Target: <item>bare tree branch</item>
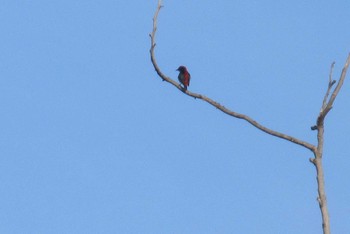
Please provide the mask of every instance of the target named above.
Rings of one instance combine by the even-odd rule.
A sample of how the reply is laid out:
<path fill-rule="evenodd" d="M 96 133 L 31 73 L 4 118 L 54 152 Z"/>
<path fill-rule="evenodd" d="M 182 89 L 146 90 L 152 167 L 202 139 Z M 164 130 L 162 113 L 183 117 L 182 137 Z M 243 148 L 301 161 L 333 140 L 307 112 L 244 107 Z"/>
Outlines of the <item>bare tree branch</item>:
<path fill-rule="evenodd" d="M 321 110 L 317 119 L 317 124 L 316 126 L 323 124 L 324 119 L 328 112 L 332 109 L 333 105 L 334 102 L 342 86 L 346 76 L 347 70 L 349 66 L 350 62 L 350 54 L 349 54 L 341 74 L 339 81 L 332 94 L 327 103 L 327 101 L 330 91 L 332 87 L 335 83 L 335 80 L 332 80 L 332 75 L 334 64 L 334 62 L 332 63 L 329 78 L 329 82 L 327 91 L 322 104 Z M 311 128 L 314 130 L 315 126 Z"/>
<path fill-rule="evenodd" d="M 342 86 L 346 76 L 347 70 L 349 66 L 350 62 L 350 54 L 349 54 L 341 74 L 339 81 L 330 98 L 328 102 L 327 101 L 328 96 L 330 92 L 331 88 L 335 82 L 332 78 L 332 74 L 334 63 L 332 63 L 330 74 L 329 82 L 327 91 L 323 101 L 321 110 L 317 119 L 317 125 L 311 129 L 318 129 L 317 138 L 318 143 L 315 153 L 314 151 L 315 158 L 309 160 L 314 164 L 316 168 L 318 189 L 318 196 L 317 201 L 318 201 L 322 216 L 322 222 L 323 230 L 324 234 L 330 234 L 330 226 L 329 215 L 327 206 L 327 202 L 325 190 L 324 176 L 322 163 L 324 140 L 324 120 L 327 114 L 331 109 L 336 98 Z"/>
<path fill-rule="evenodd" d="M 340 79 L 338 83 L 338 84 L 333 92 L 331 97 L 328 103 L 328 106 L 331 108 L 335 99 L 337 96 L 342 86 L 346 76 L 347 70 L 349 66 L 350 62 L 350 52 L 349 54 L 341 74 Z"/>
<path fill-rule="evenodd" d="M 332 79 L 332 75 L 335 63 L 334 61 L 331 65 L 331 69 L 330 70 L 328 86 L 327 91 L 324 97 L 320 111 L 320 115 L 323 112 L 327 105 L 328 96 L 329 96 L 331 89 L 336 82 L 336 81 Z M 317 129 L 317 125 L 315 125 L 311 127 L 311 130 L 315 130 Z"/>
<path fill-rule="evenodd" d="M 187 90 L 183 90 L 180 84 L 163 74 L 157 64 L 155 56 L 154 51 L 156 45 L 155 41 L 155 37 L 157 28 L 157 20 L 159 12 L 162 7 L 162 2 L 163 1 L 159 0 L 158 3 L 157 9 L 154 16 L 153 21 L 153 29 L 150 35 L 151 39 L 151 48 L 150 50 L 151 60 L 156 72 L 162 80 L 167 82 L 173 85 L 183 92 L 189 96 L 194 97 L 192 98 L 200 99 L 210 104 L 225 113 L 233 117 L 244 120 L 248 122 L 255 127 L 266 133 L 279 138 L 284 139 L 291 142 L 302 146 L 314 152 L 315 152 L 316 148 L 315 146 L 309 143 L 288 135 L 275 131 L 264 126 L 259 123 L 253 119 L 246 115 L 235 112 L 230 110 L 219 103 L 209 98 L 204 95 L 191 92 Z"/>
<path fill-rule="evenodd" d="M 333 106 L 333 104 L 342 86 L 346 76 L 347 70 L 349 66 L 350 62 L 350 54 L 349 54 L 341 74 L 339 81 L 332 94 L 324 111 L 324 118 L 329 111 Z"/>

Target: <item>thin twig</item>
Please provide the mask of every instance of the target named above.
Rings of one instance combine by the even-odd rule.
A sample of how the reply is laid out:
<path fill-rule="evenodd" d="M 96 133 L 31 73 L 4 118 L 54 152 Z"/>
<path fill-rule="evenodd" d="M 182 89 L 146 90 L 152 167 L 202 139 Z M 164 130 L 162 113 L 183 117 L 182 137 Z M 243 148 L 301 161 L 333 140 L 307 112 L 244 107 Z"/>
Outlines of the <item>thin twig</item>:
<path fill-rule="evenodd" d="M 317 119 L 317 122 L 319 122 L 319 119 L 325 109 L 327 105 L 327 103 L 328 97 L 333 86 L 336 82 L 336 81 L 332 79 L 333 70 L 334 68 L 335 63 L 334 61 L 331 65 L 329 76 L 328 87 L 322 103 L 322 105 L 320 110 L 319 115 Z M 311 130 L 316 130 L 317 128 L 317 124 L 313 126 L 312 125 Z"/>
<path fill-rule="evenodd" d="M 335 84 L 335 79 L 333 82 L 332 75 L 335 63 L 334 61 L 331 65 L 330 71 L 329 78 L 328 88 L 324 98 L 323 101 L 321 109 L 321 113 L 324 110 L 327 104 L 328 97 L 331 89 L 334 84 Z"/>
<path fill-rule="evenodd" d="M 341 74 L 339 81 L 332 94 L 328 102 L 326 109 L 331 109 L 333 106 L 333 104 L 342 86 L 346 76 L 347 70 L 349 66 L 350 62 L 350 52 L 349 54 Z M 328 114 L 328 111 L 327 112 Z"/>

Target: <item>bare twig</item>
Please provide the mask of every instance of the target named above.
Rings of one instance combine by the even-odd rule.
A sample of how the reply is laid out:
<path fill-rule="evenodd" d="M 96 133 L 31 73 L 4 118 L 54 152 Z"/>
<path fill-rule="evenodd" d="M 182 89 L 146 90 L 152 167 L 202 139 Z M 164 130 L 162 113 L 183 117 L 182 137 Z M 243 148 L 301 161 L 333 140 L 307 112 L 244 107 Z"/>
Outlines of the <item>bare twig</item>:
<path fill-rule="evenodd" d="M 332 94 L 327 103 L 327 101 L 330 91 L 332 87 L 335 83 L 336 81 L 332 79 L 332 75 L 334 64 L 334 62 L 332 63 L 329 78 L 328 88 L 322 103 L 322 106 L 320 112 L 318 116 L 317 121 L 315 126 L 311 127 L 312 131 L 317 129 L 319 125 L 323 125 L 323 123 L 324 119 L 328 112 L 332 109 L 333 105 L 334 102 L 342 86 L 346 76 L 347 70 L 349 66 L 350 62 L 350 54 L 349 54 L 341 74 L 339 81 Z"/>
<path fill-rule="evenodd" d="M 325 114 L 323 115 L 326 115 L 333 106 L 333 104 L 342 86 L 346 76 L 347 70 L 349 66 L 350 62 L 350 54 L 349 54 L 341 74 L 339 81 L 332 94 L 325 109 Z"/>
<path fill-rule="evenodd" d="M 324 97 L 320 111 L 320 115 L 324 111 L 327 105 L 328 96 L 329 96 L 331 89 L 336 82 L 336 81 L 332 79 L 332 75 L 335 63 L 334 61 L 331 65 L 329 76 L 329 79 L 327 91 Z M 317 125 L 315 125 L 311 127 L 311 130 L 315 130 L 317 129 Z"/>
<path fill-rule="evenodd" d="M 326 93 L 322 104 L 321 111 L 322 112 L 325 108 L 326 107 L 329 94 L 332 87 L 335 83 L 336 81 L 332 79 L 332 75 L 335 63 L 334 61 L 331 65 L 330 73 L 329 75 L 329 79 L 328 88 Z"/>
<path fill-rule="evenodd" d="M 155 37 L 157 28 L 157 18 L 162 5 L 161 6 L 162 1 L 160 0 L 158 2 L 157 9 L 154 16 L 153 21 L 153 29 L 150 35 L 151 39 L 151 48 L 150 50 L 151 60 L 156 72 L 163 81 L 166 81 L 178 88 L 182 92 L 183 92 L 189 96 L 200 99 L 210 104 L 225 113 L 233 117 L 247 121 L 255 127 L 266 133 L 280 138 L 302 146 L 314 152 L 316 150 L 315 146 L 309 143 L 288 135 L 275 131 L 264 126 L 259 123 L 253 119 L 246 115 L 235 112 L 230 110 L 219 103 L 209 98 L 204 95 L 199 94 L 188 91 L 188 90 L 184 91 L 180 85 L 180 84 L 163 74 L 157 64 L 155 57 L 154 50 L 156 45 L 155 41 Z"/>

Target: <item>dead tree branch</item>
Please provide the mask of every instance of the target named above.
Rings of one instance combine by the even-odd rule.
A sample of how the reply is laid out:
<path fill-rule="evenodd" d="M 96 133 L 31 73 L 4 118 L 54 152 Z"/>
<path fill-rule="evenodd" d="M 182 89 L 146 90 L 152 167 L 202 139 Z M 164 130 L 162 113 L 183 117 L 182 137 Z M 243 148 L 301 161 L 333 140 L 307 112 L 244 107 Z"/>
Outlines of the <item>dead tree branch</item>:
<path fill-rule="evenodd" d="M 327 91 L 324 97 L 320 111 L 320 114 L 326 109 L 327 105 L 328 98 L 331 90 L 333 86 L 336 82 L 336 81 L 332 79 L 332 75 L 335 63 L 334 61 L 331 65 L 331 69 L 330 70 L 328 86 Z M 311 127 L 311 130 L 315 130 L 317 129 L 317 125 L 315 125 Z"/>
<path fill-rule="evenodd" d="M 335 84 L 335 80 L 332 80 L 332 74 L 334 66 L 334 63 L 332 63 L 329 77 L 328 87 L 325 95 L 317 121 L 316 125 L 311 128 L 313 130 L 317 130 L 317 141 L 318 143 L 314 155 L 315 157 L 309 160 L 316 166 L 317 179 L 318 189 L 318 196 L 317 201 L 318 201 L 322 216 L 322 222 L 323 230 L 324 234 L 330 234 L 330 223 L 325 190 L 324 175 L 323 170 L 322 161 L 324 142 L 324 121 L 326 116 L 332 108 L 335 100 L 344 82 L 346 75 L 350 62 L 350 54 L 349 54 L 341 74 L 339 81 L 337 85 L 333 91 L 331 96 L 329 100 L 327 100 L 329 95 L 331 91 L 332 86 Z"/>
<path fill-rule="evenodd" d="M 235 118 L 242 119 L 246 121 L 255 127 L 264 132 L 273 136 L 286 140 L 304 147 L 315 153 L 316 148 L 314 145 L 283 133 L 278 132 L 268 128 L 259 123 L 250 117 L 246 115 L 230 110 L 219 103 L 209 98 L 204 95 L 195 93 L 188 91 L 189 90 L 184 91 L 180 85 L 180 84 L 163 74 L 160 69 L 156 61 L 154 50 L 156 45 L 155 38 L 157 27 L 157 20 L 159 12 L 162 7 L 162 2 L 163 1 L 159 0 L 158 3 L 157 9 L 154 16 L 153 21 L 153 29 L 150 35 L 151 39 L 151 46 L 150 50 L 151 60 L 155 70 L 160 78 L 165 81 L 173 85 L 182 92 L 183 92 L 187 95 L 197 99 L 200 99 L 210 104 L 225 113 Z"/>

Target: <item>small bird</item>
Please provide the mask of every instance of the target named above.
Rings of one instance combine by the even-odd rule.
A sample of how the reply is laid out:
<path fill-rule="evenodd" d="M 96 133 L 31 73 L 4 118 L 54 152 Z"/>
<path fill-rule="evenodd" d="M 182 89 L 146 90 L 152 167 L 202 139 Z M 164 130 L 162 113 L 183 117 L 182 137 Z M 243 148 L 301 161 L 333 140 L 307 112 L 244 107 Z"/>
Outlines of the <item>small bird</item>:
<path fill-rule="evenodd" d="M 181 84 L 183 84 L 184 88 L 184 90 L 187 90 L 187 88 L 190 84 L 190 78 L 191 78 L 190 74 L 185 66 L 178 66 L 180 67 L 176 70 L 180 72 L 178 76 L 178 79 Z"/>

